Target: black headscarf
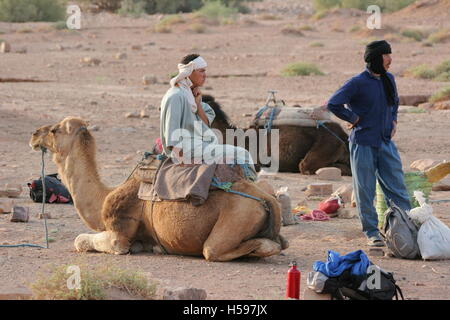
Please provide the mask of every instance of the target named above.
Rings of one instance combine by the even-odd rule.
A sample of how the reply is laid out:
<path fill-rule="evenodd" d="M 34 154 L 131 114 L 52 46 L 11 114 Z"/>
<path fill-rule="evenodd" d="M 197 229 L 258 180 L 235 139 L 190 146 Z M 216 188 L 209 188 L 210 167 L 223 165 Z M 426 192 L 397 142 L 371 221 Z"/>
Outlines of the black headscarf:
<path fill-rule="evenodd" d="M 388 105 L 394 105 L 395 90 L 392 82 L 387 75 L 385 69 L 383 65 L 383 54 L 390 54 L 392 53 L 390 44 L 382 39 L 378 41 L 374 41 L 368 44 L 364 55 L 364 59 L 367 64 L 367 68 L 372 72 L 381 75 L 381 79 L 385 90 L 385 94 L 387 98 Z"/>

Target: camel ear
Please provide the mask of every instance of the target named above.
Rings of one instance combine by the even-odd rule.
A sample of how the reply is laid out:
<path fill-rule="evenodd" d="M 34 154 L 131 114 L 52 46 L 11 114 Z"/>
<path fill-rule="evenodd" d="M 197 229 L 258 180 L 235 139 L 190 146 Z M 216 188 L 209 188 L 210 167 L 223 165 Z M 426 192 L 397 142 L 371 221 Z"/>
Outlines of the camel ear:
<path fill-rule="evenodd" d="M 74 128 L 73 127 L 73 126 L 70 121 L 67 121 L 65 126 L 66 132 L 67 134 L 71 134 Z"/>

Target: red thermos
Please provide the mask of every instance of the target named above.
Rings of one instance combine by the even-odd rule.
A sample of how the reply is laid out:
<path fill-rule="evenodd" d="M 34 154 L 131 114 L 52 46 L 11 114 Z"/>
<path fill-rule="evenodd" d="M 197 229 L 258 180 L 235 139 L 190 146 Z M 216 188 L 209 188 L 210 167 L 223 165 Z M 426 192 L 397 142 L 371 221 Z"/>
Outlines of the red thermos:
<path fill-rule="evenodd" d="M 300 279 L 301 275 L 299 269 L 298 271 L 296 265 L 297 267 L 296 261 L 292 261 L 291 267 L 288 271 L 287 275 L 286 296 L 286 298 L 297 299 L 299 299 L 300 287 Z"/>

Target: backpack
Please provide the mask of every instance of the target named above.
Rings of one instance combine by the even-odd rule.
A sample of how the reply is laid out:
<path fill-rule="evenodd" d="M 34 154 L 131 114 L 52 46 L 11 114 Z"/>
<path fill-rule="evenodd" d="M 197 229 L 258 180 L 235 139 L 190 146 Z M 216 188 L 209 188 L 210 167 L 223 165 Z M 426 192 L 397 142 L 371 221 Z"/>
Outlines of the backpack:
<path fill-rule="evenodd" d="M 45 191 L 46 195 L 45 200 L 46 203 L 72 203 L 73 201 L 71 196 L 69 192 L 66 188 L 62 183 L 60 179 L 58 179 L 57 174 L 45 175 Z M 35 202 L 42 202 L 43 198 L 43 190 L 42 177 L 37 180 L 33 180 L 31 183 L 27 183 L 30 190 L 30 198 Z"/>
<path fill-rule="evenodd" d="M 389 200 L 390 208 L 387 209 L 385 213 L 385 221 L 382 230 L 382 235 L 389 251 L 396 257 L 406 259 L 416 259 L 420 258 L 420 251 L 417 240 L 418 233 L 418 229 L 406 213 L 391 200 Z"/>
<path fill-rule="evenodd" d="M 350 270 L 345 270 L 340 276 L 329 278 L 317 271 L 315 272 L 309 272 L 307 282 L 308 287 L 317 293 L 326 293 L 331 294 L 333 300 L 393 300 L 395 296 L 397 301 L 400 296 L 403 301 L 404 299 L 402 292 L 399 286 L 397 286 L 393 274 L 385 271 L 373 264 L 374 272 L 369 274 L 369 272 L 364 276 L 357 276 L 350 273 Z M 372 288 L 368 285 L 368 281 L 371 281 L 371 277 L 374 273 L 376 269 L 380 277 L 378 287 Z"/>

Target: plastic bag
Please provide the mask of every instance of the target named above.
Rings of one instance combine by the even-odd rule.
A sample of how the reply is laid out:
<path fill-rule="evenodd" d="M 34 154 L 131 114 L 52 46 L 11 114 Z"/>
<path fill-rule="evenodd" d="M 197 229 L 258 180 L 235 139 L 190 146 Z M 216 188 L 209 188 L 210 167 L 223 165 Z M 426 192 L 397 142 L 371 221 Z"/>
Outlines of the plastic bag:
<path fill-rule="evenodd" d="M 421 206 L 410 210 L 409 215 L 414 222 L 420 226 L 417 239 L 422 258 L 426 260 L 433 260 L 450 259 L 450 229 L 448 227 L 432 214 L 433 210 L 429 204 L 425 203 L 425 199 L 422 192 L 418 191 L 414 191 L 414 196 Z"/>

